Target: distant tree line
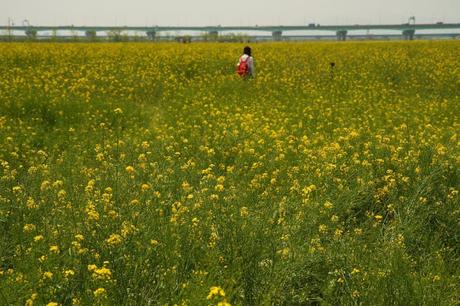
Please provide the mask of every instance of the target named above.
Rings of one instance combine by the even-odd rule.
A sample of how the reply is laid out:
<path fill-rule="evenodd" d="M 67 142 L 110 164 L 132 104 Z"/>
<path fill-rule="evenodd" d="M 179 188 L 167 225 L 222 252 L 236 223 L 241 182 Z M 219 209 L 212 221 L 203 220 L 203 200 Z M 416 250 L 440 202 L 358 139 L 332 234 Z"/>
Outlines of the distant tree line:
<path fill-rule="evenodd" d="M 79 35 L 77 31 L 73 31 L 68 35 L 57 35 L 57 31 L 53 31 L 51 35 L 40 35 L 35 29 L 25 30 L 25 36 L 11 35 L 11 33 L 0 33 L 0 41 L 56 41 L 64 42 L 68 41 L 77 42 L 100 42 L 104 41 L 117 42 L 142 41 L 174 41 L 182 43 L 190 43 L 194 41 L 207 42 L 240 42 L 242 43 L 250 41 L 250 36 L 245 34 L 236 34 L 232 33 L 219 35 L 218 33 L 205 33 L 199 36 L 183 35 L 159 35 L 159 33 L 148 33 L 148 35 L 134 35 L 123 32 L 119 30 L 115 30 L 106 32 L 105 35 L 99 35 L 95 30 L 89 30 L 84 33 L 86 35 Z"/>

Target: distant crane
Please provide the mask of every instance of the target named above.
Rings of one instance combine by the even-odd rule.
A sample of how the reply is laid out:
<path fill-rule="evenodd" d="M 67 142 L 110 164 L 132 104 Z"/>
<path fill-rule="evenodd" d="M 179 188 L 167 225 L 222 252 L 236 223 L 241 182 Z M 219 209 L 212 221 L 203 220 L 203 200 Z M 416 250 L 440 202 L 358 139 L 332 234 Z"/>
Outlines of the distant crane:
<path fill-rule="evenodd" d="M 30 22 L 26 19 L 25 18 L 22 22 L 23 27 L 26 27 L 25 33 L 27 37 L 31 39 L 35 39 L 37 35 L 37 30 L 31 28 Z"/>

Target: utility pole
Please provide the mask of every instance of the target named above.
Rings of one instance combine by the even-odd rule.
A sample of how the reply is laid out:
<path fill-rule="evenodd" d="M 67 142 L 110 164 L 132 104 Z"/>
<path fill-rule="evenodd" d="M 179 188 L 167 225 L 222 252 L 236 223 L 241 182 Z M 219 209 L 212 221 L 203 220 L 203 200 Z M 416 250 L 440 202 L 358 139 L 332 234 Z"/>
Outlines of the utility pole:
<path fill-rule="evenodd" d="M 10 17 L 8 17 L 8 32 L 7 30 L 8 36 L 8 40 L 11 41 L 11 28 L 12 24 L 11 26 L 12 21 Z"/>

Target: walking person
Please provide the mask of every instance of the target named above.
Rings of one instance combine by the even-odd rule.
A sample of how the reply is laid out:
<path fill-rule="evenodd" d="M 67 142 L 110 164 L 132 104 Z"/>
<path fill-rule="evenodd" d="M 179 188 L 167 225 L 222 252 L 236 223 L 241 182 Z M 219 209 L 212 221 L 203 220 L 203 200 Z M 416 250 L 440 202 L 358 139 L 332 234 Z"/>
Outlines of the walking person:
<path fill-rule="evenodd" d="M 240 57 L 236 67 L 237 74 L 241 76 L 242 77 L 255 77 L 255 71 L 254 60 L 251 53 L 251 49 L 249 46 L 245 46 L 243 51 L 243 55 Z"/>

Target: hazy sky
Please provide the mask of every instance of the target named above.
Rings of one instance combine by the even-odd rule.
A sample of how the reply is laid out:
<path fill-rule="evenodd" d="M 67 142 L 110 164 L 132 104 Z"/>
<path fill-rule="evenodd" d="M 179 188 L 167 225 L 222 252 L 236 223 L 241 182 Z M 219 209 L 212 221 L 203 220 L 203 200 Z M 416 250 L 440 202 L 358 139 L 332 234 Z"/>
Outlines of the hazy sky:
<path fill-rule="evenodd" d="M 6 25 L 10 16 L 16 25 L 22 24 L 24 19 L 28 19 L 31 25 L 129 25 L 133 26 L 172 25 L 190 26 L 195 25 L 274 25 L 278 24 L 291 25 L 310 23 L 330 24 L 385 23 L 401 23 L 406 22 L 410 16 L 416 16 L 417 23 L 442 21 L 447 22 L 460 22 L 460 0 L 276 0 L 253 0 L 249 1 L 237 0 L 169 0 L 163 1 L 153 0 L 6 0 L 0 0 L 0 24 Z"/>

